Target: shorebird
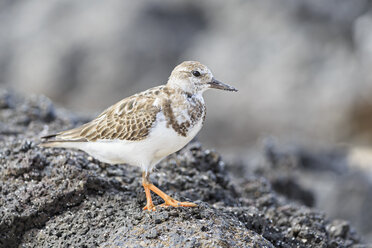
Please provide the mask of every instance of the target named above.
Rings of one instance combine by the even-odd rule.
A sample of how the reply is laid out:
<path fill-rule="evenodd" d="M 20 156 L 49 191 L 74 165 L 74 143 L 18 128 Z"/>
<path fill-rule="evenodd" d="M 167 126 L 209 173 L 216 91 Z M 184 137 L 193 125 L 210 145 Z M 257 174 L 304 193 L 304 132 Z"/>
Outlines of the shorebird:
<path fill-rule="evenodd" d="M 108 108 L 95 119 L 79 127 L 44 137 L 41 146 L 46 147 L 74 148 L 84 151 L 100 161 L 112 164 L 128 164 L 140 167 L 142 171 L 142 184 L 145 191 L 147 202 L 144 210 L 156 210 L 151 197 L 151 191 L 160 196 L 165 202 L 159 206 L 188 207 L 198 206 L 190 202 L 180 202 L 166 194 L 150 182 L 149 176 L 155 166 L 165 157 L 181 149 L 193 139 L 203 126 L 206 114 L 206 108 L 202 93 L 211 88 L 230 91 L 237 91 L 234 87 L 217 81 L 207 67 L 199 62 L 193 61 L 185 61 L 174 68 L 168 80 L 167 84 L 155 87 L 126 98 Z"/>

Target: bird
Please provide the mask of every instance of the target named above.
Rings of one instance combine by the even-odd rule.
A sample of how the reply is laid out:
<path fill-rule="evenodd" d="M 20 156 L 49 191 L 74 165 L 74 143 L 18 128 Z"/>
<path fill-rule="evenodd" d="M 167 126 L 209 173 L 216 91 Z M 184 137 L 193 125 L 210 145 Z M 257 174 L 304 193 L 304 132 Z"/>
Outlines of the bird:
<path fill-rule="evenodd" d="M 142 171 L 142 185 L 144 189 L 147 203 L 143 209 L 155 212 L 156 208 L 151 197 L 151 191 L 161 197 L 164 201 L 159 207 L 196 207 L 196 203 L 188 202 L 183 202 L 176 200 L 162 191 L 151 182 L 149 177 L 154 168 L 162 159 L 186 146 L 197 134 L 203 126 L 206 115 L 206 107 L 203 94 L 207 89 L 216 89 L 228 91 L 238 91 L 234 87 L 216 80 L 209 68 L 197 61 L 184 61 L 173 69 L 166 84 L 151 88 L 123 99 L 105 110 L 96 118 L 91 121 L 76 128 L 41 137 L 40 146 L 45 147 L 69 148 L 81 150 L 100 161 L 111 164 L 127 164 L 140 167 Z"/>

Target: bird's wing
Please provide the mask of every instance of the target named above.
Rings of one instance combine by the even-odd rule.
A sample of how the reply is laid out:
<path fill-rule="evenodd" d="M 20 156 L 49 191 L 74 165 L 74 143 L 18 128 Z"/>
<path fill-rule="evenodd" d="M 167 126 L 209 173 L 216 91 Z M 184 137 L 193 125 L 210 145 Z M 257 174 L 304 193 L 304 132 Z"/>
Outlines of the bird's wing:
<path fill-rule="evenodd" d="M 160 111 L 160 107 L 154 106 L 155 97 L 148 94 L 139 94 L 126 98 L 110 107 L 107 109 L 95 119 L 77 128 L 58 133 L 54 135 L 50 135 L 43 137 L 46 143 L 51 142 L 83 142 L 110 139 L 117 139 L 133 141 L 142 140 L 148 136 L 151 128 L 155 122 L 157 113 Z"/>

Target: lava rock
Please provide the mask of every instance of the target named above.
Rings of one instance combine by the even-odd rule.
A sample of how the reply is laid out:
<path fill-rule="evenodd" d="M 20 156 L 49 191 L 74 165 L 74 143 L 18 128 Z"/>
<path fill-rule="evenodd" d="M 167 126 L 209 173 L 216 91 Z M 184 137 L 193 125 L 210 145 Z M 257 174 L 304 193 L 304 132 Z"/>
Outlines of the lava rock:
<path fill-rule="evenodd" d="M 0 118 L 4 126 L 11 127 L 19 132 L 7 133 L 1 132 L 0 141 L 0 247 L 179 247 L 349 247 L 360 244 L 360 240 L 348 223 L 340 221 L 329 221 L 322 213 L 291 201 L 275 192 L 268 180 L 263 177 L 252 175 L 240 181 L 234 181 L 228 172 L 228 167 L 217 152 L 203 149 L 199 143 L 193 142 L 180 151 L 165 159 L 151 176 L 151 180 L 163 190 L 178 199 L 192 201 L 199 205 L 194 208 L 165 208 L 157 207 L 157 212 L 142 211 L 146 201 L 141 182 L 139 169 L 128 165 L 111 165 L 100 162 L 79 151 L 60 149 L 42 148 L 38 146 L 40 133 L 45 133 L 47 127 L 49 132 L 63 130 L 76 124 L 80 121 L 56 109 L 42 97 L 23 98 L 9 93 L 0 96 L 15 99 L 13 107 L 0 109 Z M 161 198 L 154 196 L 154 204 L 161 204 Z M 29 122 L 18 122 L 27 118 Z"/>

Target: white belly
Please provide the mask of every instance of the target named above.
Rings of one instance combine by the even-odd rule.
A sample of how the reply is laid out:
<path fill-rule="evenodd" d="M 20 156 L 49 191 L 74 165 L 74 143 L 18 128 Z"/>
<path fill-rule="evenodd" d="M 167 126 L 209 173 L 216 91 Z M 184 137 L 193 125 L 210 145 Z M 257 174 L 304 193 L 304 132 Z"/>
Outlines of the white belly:
<path fill-rule="evenodd" d="M 189 131 L 186 137 L 180 135 L 175 132 L 172 127 L 167 128 L 165 120 L 161 117 L 160 119 L 150 133 L 145 139 L 138 141 L 116 140 L 100 140 L 93 142 L 79 142 L 65 143 L 64 147 L 81 149 L 101 161 L 113 164 L 118 164 L 125 163 L 141 167 L 145 171 L 151 171 L 153 167 L 165 157 L 181 149 L 193 139 L 202 127 L 203 121 L 201 120 L 192 128 Z"/>

